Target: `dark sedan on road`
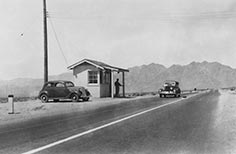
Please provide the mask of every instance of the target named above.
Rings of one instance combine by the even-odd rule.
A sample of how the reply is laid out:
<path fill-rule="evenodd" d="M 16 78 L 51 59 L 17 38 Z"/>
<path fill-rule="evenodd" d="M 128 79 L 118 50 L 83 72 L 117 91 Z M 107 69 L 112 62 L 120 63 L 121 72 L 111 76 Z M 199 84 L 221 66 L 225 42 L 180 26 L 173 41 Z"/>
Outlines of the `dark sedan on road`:
<path fill-rule="evenodd" d="M 75 86 L 73 82 L 60 80 L 61 81 L 50 81 L 45 83 L 42 89 L 39 93 L 39 99 L 43 102 L 48 102 L 50 98 L 51 99 L 55 101 L 57 101 L 61 99 L 71 99 L 71 100 L 76 102 L 80 100 L 81 99 L 84 101 L 88 101 L 90 97 L 90 93 L 87 89 L 83 88 L 85 87 Z"/>
<path fill-rule="evenodd" d="M 180 97 L 181 93 L 181 89 L 179 87 L 179 82 L 177 81 L 171 80 L 169 80 L 165 82 L 163 88 L 160 89 L 159 92 L 160 97 L 172 96 L 176 97 Z"/>

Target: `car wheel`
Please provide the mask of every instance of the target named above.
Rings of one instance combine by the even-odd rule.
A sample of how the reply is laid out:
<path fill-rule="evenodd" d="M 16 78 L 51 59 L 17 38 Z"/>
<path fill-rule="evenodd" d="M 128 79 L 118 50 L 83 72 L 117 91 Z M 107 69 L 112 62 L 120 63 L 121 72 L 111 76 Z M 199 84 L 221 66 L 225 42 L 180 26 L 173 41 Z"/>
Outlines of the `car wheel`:
<path fill-rule="evenodd" d="M 42 94 L 40 97 L 40 100 L 44 103 L 48 102 L 49 99 L 47 95 L 46 94 Z"/>
<path fill-rule="evenodd" d="M 158 95 L 161 97 L 159 98 L 162 98 L 162 94 Z"/>
<path fill-rule="evenodd" d="M 73 102 L 78 102 L 79 101 L 79 97 L 78 94 L 73 94 L 72 93 L 71 98 Z"/>
<path fill-rule="evenodd" d="M 164 93 L 163 95 L 164 99 L 166 96 Z"/>

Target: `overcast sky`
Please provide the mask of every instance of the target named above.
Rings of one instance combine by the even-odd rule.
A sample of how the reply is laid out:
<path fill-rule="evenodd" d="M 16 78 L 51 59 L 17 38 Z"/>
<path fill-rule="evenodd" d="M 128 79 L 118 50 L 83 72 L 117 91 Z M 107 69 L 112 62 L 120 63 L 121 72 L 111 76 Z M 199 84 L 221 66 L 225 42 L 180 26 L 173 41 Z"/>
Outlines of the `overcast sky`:
<path fill-rule="evenodd" d="M 67 66 L 86 58 L 102 61 L 112 65 L 126 68 L 145 64 L 156 63 L 162 64 L 168 67 L 174 64 L 186 65 L 194 61 L 201 62 L 206 60 L 210 62 L 217 61 L 223 64 L 236 68 L 236 0 L 125 0 L 47 0 L 49 16 L 48 22 L 49 40 L 49 74 L 59 74 L 67 71 Z M 43 35 L 42 0 L 0 0 L 0 17 L 1 21 L 0 28 L 0 79 L 10 79 L 24 77 L 43 78 Z"/>

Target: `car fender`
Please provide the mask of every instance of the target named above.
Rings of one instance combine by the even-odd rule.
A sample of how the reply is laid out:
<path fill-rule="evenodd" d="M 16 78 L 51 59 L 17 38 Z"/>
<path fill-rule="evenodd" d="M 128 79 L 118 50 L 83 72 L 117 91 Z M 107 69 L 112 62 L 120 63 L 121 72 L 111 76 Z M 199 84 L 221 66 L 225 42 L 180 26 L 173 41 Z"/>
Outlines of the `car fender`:
<path fill-rule="evenodd" d="M 49 95 L 48 94 L 48 92 L 46 91 L 41 91 L 38 96 L 39 100 L 41 96 L 43 94 Z"/>
<path fill-rule="evenodd" d="M 40 92 L 38 97 L 39 97 L 43 94 L 44 94 L 48 95 L 48 91 L 42 91 Z"/>
<path fill-rule="evenodd" d="M 75 91 L 71 92 L 71 94 L 69 96 L 69 98 L 74 94 L 78 95 L 80 97 L 82 93 L 79 91 Z"/>

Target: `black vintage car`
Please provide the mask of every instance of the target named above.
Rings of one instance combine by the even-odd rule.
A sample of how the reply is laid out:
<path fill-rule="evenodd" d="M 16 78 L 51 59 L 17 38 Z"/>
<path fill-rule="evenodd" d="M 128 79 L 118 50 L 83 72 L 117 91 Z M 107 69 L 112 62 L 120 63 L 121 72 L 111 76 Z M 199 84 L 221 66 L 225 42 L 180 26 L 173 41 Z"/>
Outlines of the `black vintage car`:
<path fill-rule="evenodd" d="M 82 99 L 84 101 L 88 101 L 90 97 L 90 92 L 86 89 L 83 87 L 81 87 L 75 86 L 73 82 L 69 81 L 66 81 L 60 80 L 58 81 L 50 81 L 45 83 L 42 89 L 39 93 L 39 99 L 43 102 L 48 102 L 50 98 L 51 99 L 55 101 L 61 99 L 70 99 L 73 101 L 79 101 L 79 99 Z"/>
<path fill-rule="evenodd" d="M 169 80 L 165 82 L 163 86 L 159 91 L 160 98 L 161 97 L 172 96 L 176 97 L 180 97 L 181 93 L 181 89 L 179 87 L 179 82 L 177 81 L 171 80 Z"/>

